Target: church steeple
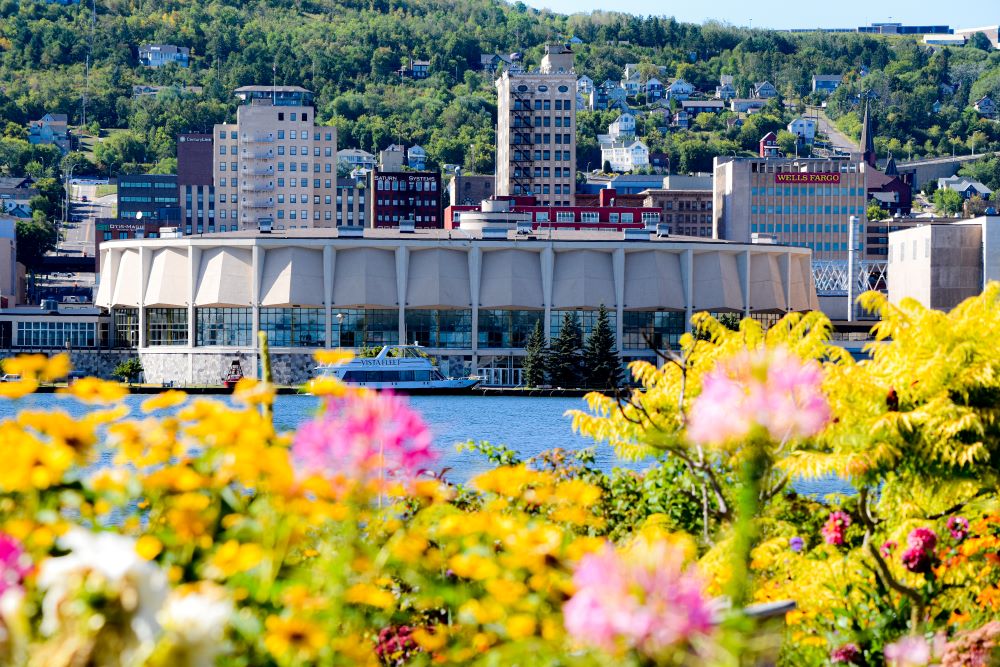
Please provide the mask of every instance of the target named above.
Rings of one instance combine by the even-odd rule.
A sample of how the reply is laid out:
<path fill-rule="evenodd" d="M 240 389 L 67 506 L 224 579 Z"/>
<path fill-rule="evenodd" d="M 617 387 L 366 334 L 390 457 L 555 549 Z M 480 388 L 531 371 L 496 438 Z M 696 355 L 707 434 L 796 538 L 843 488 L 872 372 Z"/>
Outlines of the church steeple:
<path fill-rule="evenodd" d="M 862 152 L 863 161 L 872 166 L 876 166 L 877 159 L 874 144 L 874 139 L 869 108 L 869 101 L 866 96 L 862 128 L 861 139 Z"/>

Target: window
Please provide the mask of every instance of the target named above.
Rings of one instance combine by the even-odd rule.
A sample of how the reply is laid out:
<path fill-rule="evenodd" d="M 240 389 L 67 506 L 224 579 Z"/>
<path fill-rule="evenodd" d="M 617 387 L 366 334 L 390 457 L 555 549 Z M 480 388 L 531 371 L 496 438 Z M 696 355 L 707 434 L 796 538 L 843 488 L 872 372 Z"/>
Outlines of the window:
<path fill-rule="evenodd" d="M 333 313 L 333 346 L 356 348 L 399 344 L 398 312 L 396 309 L 343 309 Z"/>
<path fill-rule="evenodd" d="M 196 324 L 197 346 L 252 346 L 252 308 L 196 308 Z"/>
<path fill-rule="evenodd" d="M 415 309 L 405 311 L 406 335 L 407 341 L 415 341 L 424 346 L 436 348 L 471 348 L 471 309 L 446 310 L 442 309 Z"/>
<path fill-rule="evenodd" d="M 575 317 L 582 330 L 583 342 L 593 329 L 599 312 L 598 310 L 554 310 L 550 312 L 551 339 L 557 338 L 561 329 L 565 313 L 572 313 Z M 613 332 L 616 327 L 616 314 L 613 308 L 608 311 L 610 326 Z"/>
<path fill-rule="evenodd" d="M 591 211 L 587 211 L 585 212 L 581 212 L 581 222 L 590 223 L 595 223 L 599 221 L 599 217 L 597 212 Z M 558 189 L 557 190 L 557 194 L 559 194 Z"/>
<path fill-rule="evenodd" d="M 324 347 L 326 338 L 325 311 L 321 308 L 260 308 L 260 328 L 267 333 L 269 344 L 278 347 Z"/>
<path fill-rule="evenodd" d="M 623 318 L 622 349 L 649 349 L 651 345 L 660 350 L 677 347 L 680 337 L 685 333 L 685 317 L 683 312 L 645 311 L 626 311 Z"/>
<path fill-rule="evenodd" d="M 76 348 L 88 348 L 96 346 L 96 322 L 56 321 L 17 321 L 15 345 L 21 347 L 48 348 L 62 348 L 67 345 Z"/>
<path fill-rule="evenodd" d="M 188 345 L 188 312 L 187 308 L 146 308 L 146 342 L 148 346 L 175 345 Z"/>

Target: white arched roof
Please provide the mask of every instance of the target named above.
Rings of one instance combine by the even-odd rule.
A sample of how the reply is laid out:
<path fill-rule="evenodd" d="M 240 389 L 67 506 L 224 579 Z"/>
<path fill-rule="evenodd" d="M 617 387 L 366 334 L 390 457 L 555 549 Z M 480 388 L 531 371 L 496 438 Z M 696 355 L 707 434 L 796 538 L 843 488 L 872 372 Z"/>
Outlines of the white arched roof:
<path fill-rule="evenodd" d="M 139 249 L 127 249 L 122 252 L 118 264 L 118 270 L 114 279 L 114 287 L 111 299 L 111 306 L 140 307 L 140 294 L 142 278 L 142 270 Z"/>
<path fill-rule="evenodd" d="M 742 311 L 744 306 L 740 276 L 736 255 L 717 251 L 694 253 L 693 281 L 694 307 L 695 311 Z"/>
<path fill-rule="evenodd" d="M 660 251 L 642 251 L 625 254 L 625 279 L 624 308 L 637 310 L 644 309 L 663 309 L 684 310 L 685 306 L 684 284 L 682 278 L 679 254 Z"/>

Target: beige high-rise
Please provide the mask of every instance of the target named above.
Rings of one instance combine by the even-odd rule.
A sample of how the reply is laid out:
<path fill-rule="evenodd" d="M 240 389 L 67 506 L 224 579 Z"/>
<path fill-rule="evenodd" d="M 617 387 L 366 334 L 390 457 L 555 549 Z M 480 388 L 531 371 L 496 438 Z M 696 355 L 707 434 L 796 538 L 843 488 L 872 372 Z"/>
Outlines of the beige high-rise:
<path fill-rule="evenodd" d="M 312 92 L 300 87 L 245 86 L 234 92 L 243 101 L 238 109 L 236 123 L 218 124 L 214 129 L 213 173 L 216 193 L 216 221 L 220 229 L 228 231 L 255 229 L 268 222 L 276 229 L 336 227 L 337 164 L 336 127 L 316 125 Z"/>
<path fill-rule="evenodd" d="M 575 116 L 576 78 L 573 67 L 573 53 L 567 45 L 547 45 L 539 71 L 519 73 L 504 72 L 496 82 L 498 93 L 498 114 L 496 172 L 496 191 L 498 195 L 534 195 L 541 205 L 570 206 L 574 204 L 576 161 L 576 120 Z"/>

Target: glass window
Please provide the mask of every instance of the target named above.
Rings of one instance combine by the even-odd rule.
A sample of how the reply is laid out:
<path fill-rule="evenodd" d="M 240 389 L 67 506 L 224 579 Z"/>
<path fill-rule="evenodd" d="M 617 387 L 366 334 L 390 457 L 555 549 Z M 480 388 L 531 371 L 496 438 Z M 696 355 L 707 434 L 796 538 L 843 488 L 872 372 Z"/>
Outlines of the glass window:
<path fill-rule="evenodd" d="M 325 333 L 325 310 L 320 308 L 260 308 L 260 328 L 267 333 L 269 344 L 278 347 L 324 347 L 326 338 Z"/>
<path fill-rule="evenodd" d="M 247 347 L 252 345 L 252 308 L 212 308 L 196 308 L 196 318 L 197 346 L 242 346 Z"/>
<path fill-rule="evenodd" d="M 544 311 L 506 310 L 481 310 L 479 312 L 478 345 L 485 348 L 523 348 L 536 323 L 543 321 Z"/>
<path fill-rule="evenodd" d="M 146 308 L 146 341 L 148 346 L 173 345 L 188 345 L 188 312 L 187 308 Z"/>
<path fill-rule="evenodd" d="M 440 348 L 471 348 L 471 309 L 438 310 L 434 309 L 413 309 L 405 312 L 406 336 L 408 342 L 416 342 L 427 347 Z"/>
<path fill-rule="evenodd" d="M 33 321 L 29 320 L 17 322 L 15 345 L 19 347 L 48 348 L 63 348 L 67 346 L 74 348 L 91 348 L 96 346 L 96 322 L 66 321 Z"/>
<path fill-rule="evenodd" d="M 591 332 L 596 322 L 599 310 L 554 310 L 550 311 L 550 319 L 551 337 L 553 340 L 558 337 L 561 330 L 564 314 L 568 312 L 574 313 L 581 327 L 584 340 L 584 342 Z M 616 312 L 610 309 L 608 313 L 610 326 L 613 333 L 616 329 Z"/>
<path fill-rule="evenodd" d="M 399 344 L 398 310 L 394 309 L 339 309 L 333 313 L 332 330 L 333 338 L 332 345 L 336 347 L 357 348 Z"/>
<path fill-rule="evenodd" d="M 139 312 L 138 308 L 116 308 L 112 310 L 112 323 L 113 331 L 111 344 L 116 347 L 138 347 L 139 343 Z"/>

